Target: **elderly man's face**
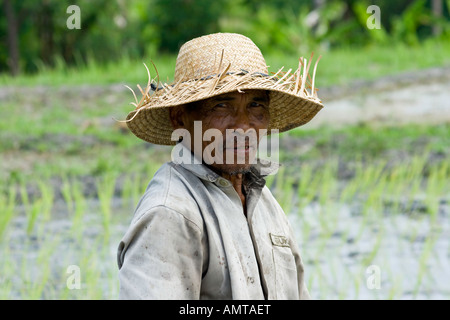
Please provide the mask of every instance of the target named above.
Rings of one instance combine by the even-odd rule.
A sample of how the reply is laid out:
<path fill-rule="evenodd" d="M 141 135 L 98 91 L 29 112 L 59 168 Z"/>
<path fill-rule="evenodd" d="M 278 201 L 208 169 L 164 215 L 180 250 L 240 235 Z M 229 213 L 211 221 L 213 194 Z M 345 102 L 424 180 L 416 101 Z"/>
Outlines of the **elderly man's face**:
<path fill-rule="evenodd" d="M 170 115 L 174 128 L 185 128 L 191 135 L 190 147 L 198 157 L 202 159 L 217 171 L 228 174 L 234 174 L 247 172 L 254 161 L 256 154 L 258 143 L 264 130 L 268 128 L 270 118 L 269 109 L 269 96 L 267 92 L 262 90 L 248 90 L 241 93 L 237 92 L 227 93 L 183 107 L 171 108 Z M 202 133 L 206 132 L 210 129 L 215 129 L 215 133 L 221 133 L 220 137 L 216 134 L 210 139 L 205 139 L 204 135 L 194 134 L 194 121 L 201 121 Z M 195 147 L 196 139 L 201 139 L 201 156 Z M 209 155 L 214 156 L 212 160 Z"/>

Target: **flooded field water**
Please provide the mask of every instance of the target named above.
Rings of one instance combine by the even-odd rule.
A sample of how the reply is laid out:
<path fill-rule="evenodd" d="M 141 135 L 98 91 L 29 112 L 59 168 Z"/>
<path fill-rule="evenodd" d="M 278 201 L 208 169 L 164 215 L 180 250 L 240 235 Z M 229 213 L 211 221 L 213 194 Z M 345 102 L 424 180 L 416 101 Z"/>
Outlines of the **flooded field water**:
<path fill-rule="evenodd" d="M 314 206 L 307 208 L 302 216 L 296 215 L 288 216 L 300 236 L 305 228 L 310 228 L 308 237 L 300 237 L 299 243 L 305 261 L 307 276 L 312 297 L 319 299 L 450 299 L 450 233 L 449 204 L 442 204 L 436 221 L 432 221 L 429 216 L 410 216 L 403 214 L 394 214 L 369 218 L 359 215 L 352 214 L 352 207 L 336 205 L 337 219 L 330 236 L 324 236 L 319 216 L 321 210 Z"/>
<path fill-rule="evenodd" d="M 450 204 L 444 201 L 439 204 L 439 213 L 433 220 L 429 215 L 396 213 L 378 213 L 360 214 L 360 204 L 348 205 L 332 203 L 325 209 L 315 202 L 307 206 L 300 213 L 291 212 L 288 216 L 296 235 L 305 265 L 306 279 L 312 298 L 317 299 L 450 299 Z M 132 213 L 131 204 L 125 208 L 120 200 L 116 199 L 113 205 L 114 217 L 108 227 L 110 236 L 106 236 L 105 229 L 101 222 L 100 205 L 97 201 L 91 201 L 79 232 L 74 229 L 73 218 L 68 214 L 65 203 L 56 203 L 50 221 L 37 220 L 34 231 L 28 235 L 26 231 L 28 220 L 24 211 L 11 221 L 11 228 L 7 235 L 8 245 L 4 241 L 0 247 L 0 255 L 9 263 L 0 265 L 2 276 L 2 298 L 20 299 L 24 297 L 50 299 L 116 299 L 118 294 L 116 255 L 117 245 L 128 226 Z M 78 278 L 74 278 L 73 266 L 79 271 Z"/>

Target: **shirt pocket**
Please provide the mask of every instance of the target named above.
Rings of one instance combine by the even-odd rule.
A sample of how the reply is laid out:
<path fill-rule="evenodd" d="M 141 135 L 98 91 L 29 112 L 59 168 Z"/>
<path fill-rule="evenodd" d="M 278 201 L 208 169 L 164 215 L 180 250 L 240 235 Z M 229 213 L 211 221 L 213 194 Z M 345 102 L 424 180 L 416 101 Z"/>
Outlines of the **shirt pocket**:
<path fill-rule="evenodd" d="M 298 281 L 297 268 L 294 257 L 287 241 L 283 241 L 284 237 L 282 236 L 275 236 L 277 237 L 281 237 L 281 242 L 278 240 L 272 242 L 272 249 L 275 272 L 276 295 L 277 299 L 299 299 L 298 290 Z M 272 241 L 274 236 L 271 233 Z"/>

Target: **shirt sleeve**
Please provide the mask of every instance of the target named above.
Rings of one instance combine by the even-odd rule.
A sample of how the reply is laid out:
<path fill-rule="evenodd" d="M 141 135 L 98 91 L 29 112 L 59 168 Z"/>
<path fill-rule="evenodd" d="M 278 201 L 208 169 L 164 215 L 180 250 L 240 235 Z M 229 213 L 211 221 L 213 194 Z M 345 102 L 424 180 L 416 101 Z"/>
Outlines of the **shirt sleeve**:
<path fill-rule="evenodd" d="M 202 275 L 203 257 L 203 244 L 201 228 L 180 213 L 165 206 L 158 206 L 148 211 L 133 224 L 132 224 L 119 245 L 118 253 L 119 279 L 120 284 L 119 299 L 199 299 Z"/>

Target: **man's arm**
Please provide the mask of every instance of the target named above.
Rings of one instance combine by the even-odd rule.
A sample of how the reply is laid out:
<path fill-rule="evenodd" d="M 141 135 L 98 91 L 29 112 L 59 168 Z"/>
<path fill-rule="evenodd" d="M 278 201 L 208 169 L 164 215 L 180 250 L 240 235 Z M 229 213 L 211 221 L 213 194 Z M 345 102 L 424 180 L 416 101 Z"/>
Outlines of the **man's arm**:
<path fill-rule="evenodd" d="M 120 289 L 119 299 L 199 299 L 202 275 L 203 255 L 202 229 L 193 222 L 187 219 L 180 213 L 164 206 L 158 206 L 148 211 L 131 226 L 119 245 L 118 257 Z"/>

